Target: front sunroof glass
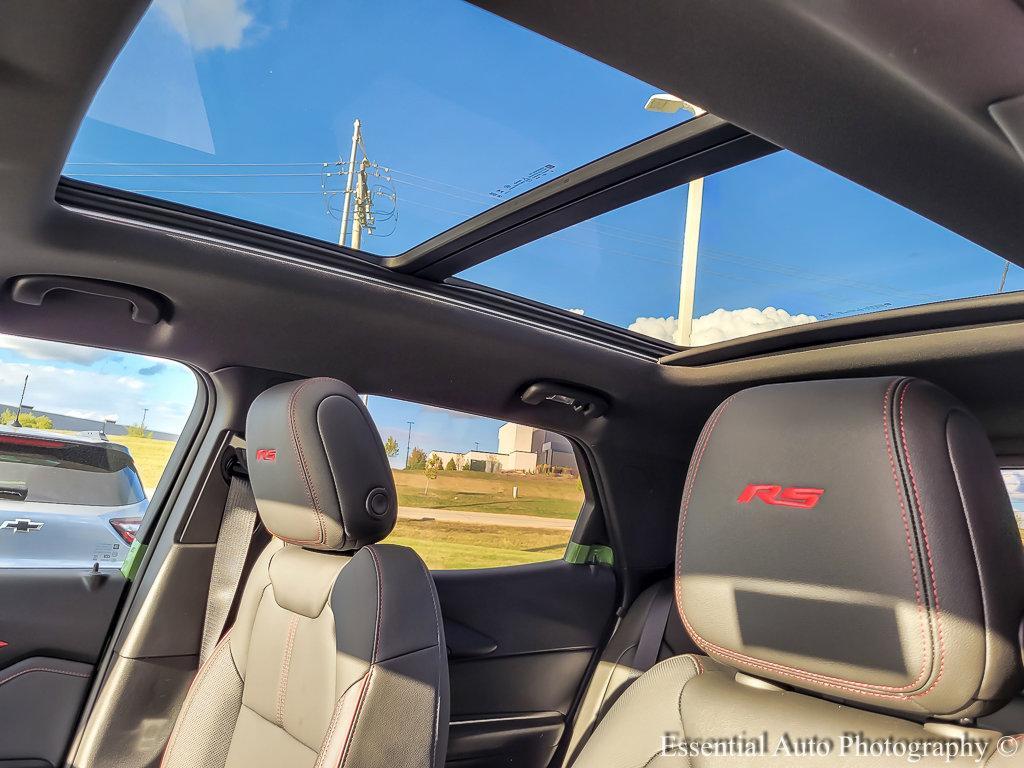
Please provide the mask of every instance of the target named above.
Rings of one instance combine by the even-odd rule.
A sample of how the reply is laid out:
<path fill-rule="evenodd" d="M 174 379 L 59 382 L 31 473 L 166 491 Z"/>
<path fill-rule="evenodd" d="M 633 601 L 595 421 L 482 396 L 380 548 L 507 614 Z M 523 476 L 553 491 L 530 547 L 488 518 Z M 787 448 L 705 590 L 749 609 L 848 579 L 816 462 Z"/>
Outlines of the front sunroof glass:
<path fill-rule="evenodd" d="M 518 194 L 595 159 L 672 126 L 692 116 L 675 101 L 654 102 L 662 111 L 644 109 L 656 88 L 459 0 L 296 2 L 276 0 L 155 0 L 114 64 L 88 112 L 63 170 L 66 176 L 217 212 L 335 243 L 345 229 L 345 243 L 379 255 L 397 254 Z"/>
<path fill-rule="evenodd" d="M 697 346 L 807 323 L 936 302 L 1024 289 L 1024 270 L 939 225 L 793 153 L 782 151 L 716 174 L 699 182 L 661 193 L 519 247 L 460 273 L 462 278 L 588 316 L 680 346 Z M 683 261 L 694 267 L 695 275 L 683 277 Z"/>

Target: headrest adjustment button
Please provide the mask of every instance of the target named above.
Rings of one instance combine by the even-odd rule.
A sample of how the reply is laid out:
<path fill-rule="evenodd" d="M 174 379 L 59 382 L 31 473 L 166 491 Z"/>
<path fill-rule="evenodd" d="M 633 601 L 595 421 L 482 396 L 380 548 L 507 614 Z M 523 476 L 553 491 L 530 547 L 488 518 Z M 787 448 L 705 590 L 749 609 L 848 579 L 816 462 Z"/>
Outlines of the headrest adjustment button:
<path fill-rule="evenodd" d="M 370 491 L 366 500 L 366 510 L 371 517 L 379 519 L 385 517 L 390 507 L 390 500 L 389 495 L 385 489 L 379 487 Z"/>

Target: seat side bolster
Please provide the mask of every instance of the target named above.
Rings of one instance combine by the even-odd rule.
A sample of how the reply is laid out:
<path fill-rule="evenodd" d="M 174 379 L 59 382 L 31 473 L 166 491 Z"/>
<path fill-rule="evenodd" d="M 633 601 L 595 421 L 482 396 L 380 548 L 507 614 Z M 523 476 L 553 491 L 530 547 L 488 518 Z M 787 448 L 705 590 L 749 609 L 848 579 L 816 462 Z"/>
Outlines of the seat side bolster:
<path fill-rule="evenodd" d="M 200 669 L 187 694 L 164 752 L 160 768 L 190 768 L 199 764 L 209 768 L 220 768 L 225 765 L 242 702 L 243 681 L 232 657 L 230 631 L 216 647 L 208 660 Z"/>
<path fill-rule="evenodd" d="M 677 734 L 682 739 L 683 733 L 679 704 L 682 690 L 690 681 L 712 669 L 718 671 L 727 669 L 708 659 L 694 655 L 684 655 L 671 658 L 659 663 L 635 680 L 612 707 L 572 765 L 575 768 L 624 768 L 628 766 L 643 765 L 660 752 L 665 734 Z"/>

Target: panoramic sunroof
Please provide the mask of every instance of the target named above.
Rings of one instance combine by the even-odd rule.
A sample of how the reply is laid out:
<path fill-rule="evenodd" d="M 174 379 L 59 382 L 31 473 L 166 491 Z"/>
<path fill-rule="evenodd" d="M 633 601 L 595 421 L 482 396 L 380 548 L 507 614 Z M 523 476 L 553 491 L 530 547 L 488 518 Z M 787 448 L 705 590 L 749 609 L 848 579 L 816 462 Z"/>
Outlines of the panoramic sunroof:
<path fill-rule="evenodd" d="M 680 346 L 697 346 L 795 325 L 941 301 L 1024 289 L 1024 270 L 943 227 L 791 152 L 781 151 L 623 207 L 522 246 L 461 272 L 460 277 L 629 329 Z M 684 260 L 693 271 L 683 279 Z"/>
<path fill-rule="evenodd" d="M 675 100 L 648 102 L 658 89 L 458 0 L 400 0 L 385 4 L 359 0 L 325 3 L 295 3 L 285 0 L 155 0 L 115 62 L 83 122 L 64 169 L 65 176 L 201 208 L 336 243 L 344 232 L 345 243 L 379 255 L 395 255 L 489 208 L 590 161 L 684 121 L 692 115 Z"/>

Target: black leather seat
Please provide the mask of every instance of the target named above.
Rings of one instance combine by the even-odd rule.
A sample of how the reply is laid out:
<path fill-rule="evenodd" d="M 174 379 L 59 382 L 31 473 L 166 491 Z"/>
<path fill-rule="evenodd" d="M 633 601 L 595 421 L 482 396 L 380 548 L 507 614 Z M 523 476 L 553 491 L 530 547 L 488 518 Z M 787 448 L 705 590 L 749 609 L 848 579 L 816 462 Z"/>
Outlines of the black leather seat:
<path fill-rule="evenodd" d="M 998 709 L 1020 689 L 1023 677 L 1018 639 L 1024 607 L 1024 551 L 990 444 L 978 422 L 951 396 L 927 382 L 899 377 L 769 385 L 740 392 L 717 408 L 698 441 L 682 497 L 674 590 L 683 626 L 706 656 L 682 655 L 659 663 L 629 686 L 597 728 L 573 764 L 577 768 L 679 765 L 693 747 L 737 736 L 742 753 L 699 754 L 699 765 L 906 765 L 908 745 L 945 744 L 947 753 L 920 760 L 923 765 L 948 765 L 949 743 L 988 745 L 985 756 L 962 751 L 952 764 L 1023 764 L 1024 751 L 1012 737 L 996 752 L 997 734 L 973 727 L 978 717 Z M 797 756 L 765 754 L 742 739 L 763 734 L 771 751 L 783 736 L 815 738 L 825 751 Z M 878 744 L 859 754 L 857 745 Z"/>
<path fill-rule="evenodd" d="M 448 673 L 442 624 L 434 585 L 419 557 L 408 548 L 374 543 L 388 535 L 396 521 L 397 500 L 391 472 L 377 431 L 355 391 L 333 379 L 313 379 L 277 386 L 260 395 L 250 409 L 246 432 L 251 480 L 262 522 L 275 537 L 256 563 L 242 593 L 236 621 L 199 672 L 184 703 L 165 751 L 163 765 L 171 768 L 220 767 L 392 768 L 399 765 L 438 768 L 444 763 L 448 723 Z"/>

